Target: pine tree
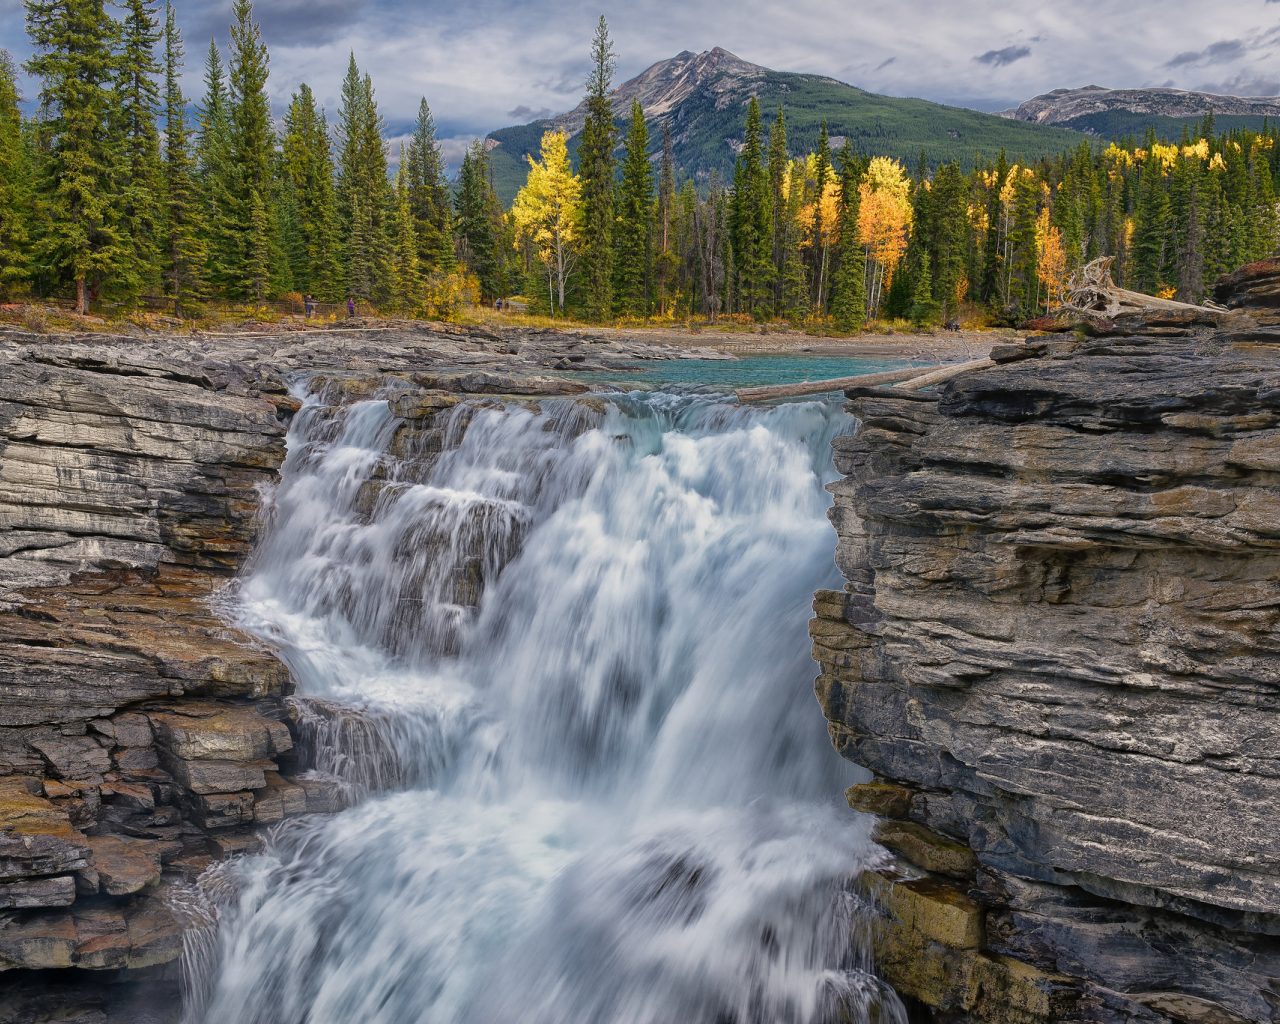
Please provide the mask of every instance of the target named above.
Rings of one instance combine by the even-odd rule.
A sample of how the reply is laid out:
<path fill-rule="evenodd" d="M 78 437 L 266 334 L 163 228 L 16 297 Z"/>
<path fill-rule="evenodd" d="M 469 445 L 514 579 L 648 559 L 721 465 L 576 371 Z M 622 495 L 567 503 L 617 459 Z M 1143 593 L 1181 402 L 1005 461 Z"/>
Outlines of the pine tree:
<path fill-rule="evenodd" d="M 965 260 L 968 237 L 968 219 L 965 183 L 958 164 L 954 162 L 939 168 L 932 181 L 932 236 L 929 240 L 929 266 L 933 300 L 937 313 L 944 318 L 950 318 L 958 312 L 959 292 L 965 272 Z"/>
<path fill-rule="evenodd" d="M 161 35 L 154 0 L 125 0 L 120 71 L 116 86 L 121 134 L 124 146 L 125 170 L 121 182 L 123 209 L 122 227 L 132 242 L 133 255 L 117 284 L 117 289 L 133 297 L 145 290 L 153 290 L 159 273 L 161 239 L 158 216 L 162 186 L 159 135 L 157 124 L 159 105 L 158 77 L 160 69 L 154 52 Z"/>
<path fill-rule="evenodd" d="M 332 158 L 328 126 L 324 111 L 316 108 L 312 89 L 304 82 L 292 97 L 284 119 L 285 131 L 282 147 L 284 177 L 291 183 L 299 236 L 294 263 L 294 283 L 302 292 L 319 295 L 324 301 L 338 301 L 342 296 L 342 273 L 339 259 Z"/>
<path fill-rule="evenodd" d="M 194 179 L 194 171 L 190 151 L 190 134 L 186 120 L 186 102 L 179 79 L 184 59 L 183 47 L 172 4 L 165 4 L 165 136 L 164 159 L 164 274 L 169 292 L 173 295 L 175 316 L 183 316 L 183 301 L 197 298 L 202 290 L 202 274 L 207 253 L 202 235 L 200 219 L 201 207 Z"/>
<path fill-rule="evenodd" d="M 586 121 L 579 140 L 578 155 L 582 192 L 582 234 L 580 266 L 585 286 L 585 313 L 590 320 L 602 320 L 612 313 L 612 241 L 614 222 L 614 119 L 609 94 L 616 63 L 605 17 L 601 14 L 592 46 L 592 67 L 586 83 Z"/>
<path fill-rule="evenodd" d="M 32 216 L 32 156 L 26 128 L 19 104 L 21 99 L 17 86 L 17 68 L 7 50 L 0 50 L 0 295 L 10 294 L 21 287 L 30 273 L 29 251 L 29 227 Z"/>
<path fill-rule="evenodd" d="M 370 76 L 361 74 L 352 53 L 342 89 L 343 106 L 339 115 L 339 139 L 342 147 L 339 159 L 337 195 L 339 216 L 344 236 L 346 290 L 352 297 L 369 301 L 379 301 L 389 296 L 390 257 L 386 226 L 388 191 L 383 120 L 379 114 Z"/>
<path fill-rule="evenodd" d="M 987 304 L 997 299 L 999 292 L 1003 210 L 1000 196 L 1010 168 L 1006 155 L 1002 148 L 992 173 L 992 184 L 989 188 L 987 210 L 988 229 L 984 247 L 981 284 L 979 290 L 980 300 Z"/>
<path fill-rule="evenodd" d="M 492 187 L 489 159 L 482 140 L 477 140 L 465 155 L 460 171 L 456 204 L 456 233 L 460 259 L 479 280 L 482 294 L 486 299 L 498 296 L 503 292 L 504 254 L 499 252 L 494 209 L 500 208 Z"/>
<path fill-rule="evenodd" d="M 840 165 L 840 227 L 835 269 L 833 275 L 831 313 L 837 327 L 845 331 L 859 330 L 865 324 L 866 316 L 865 264 L 862 246 L 858 236 L 859 196 L 858 189 L 862 176 L 862 168 L 847 137 L 839 153 Z"/>
<path fill-rule="evenodd" d="M 614 260 L 615 280 L 614 291 L 619 314 L 637 317 L 648 316 L 649 310 L 652 230 L 654 192 L 652 172 L 648 158 L 648 132 L 640 102 L 633 100 L 622 168 L 622 178 L 618 188 L 616 233 L 617 243 Z"/>
<path fill-rule="evenodd" d="M 211 39 L 205 62 L 205 97 L 198 111 L 198 129 L 196 146 L 197 168 L 202 208 L 202 237 L 208 254 L 206 278 L 215 291 L 224 294 L 239 287 L 240 238 L 235 218 L 235 197 L 238 176 L 233 157 L 230 118 L 230 105 L 221 58 L 215 42 Z"/>
<path fill-rule="evenodd" d="M 1135 219 L 1133 243 L 1133 287 L 1138 291 L 1154 295 L 1162 283 L 1165 261 L 1164 250 L 1169 221 L 1169 200 L 1159 161 L 1150 151 L 1152 146 L 1149 142 L 1147 160 L 1143 168 L 1139 185 L 1139 196 Z"/>
<path fill-rule="evenodd" d="M 759 106 L 754 95 L 749 103 L 744 133 L 744 143 L 736 165 L 732 202 L 731 240 L 735 264 L 739 306 L 744 311 L 762 315 L 773 291 L 774 281 L 772 258 L 773 242 L 773 206 L 767 171 L 764 165 L 763 132 Z"/>
<path fill-rule="evenodd" d="M 409 176 L 405 148 L 402 143 L 395 183 L 396 211 L 396 240 L 392 295 L 394 306 L 403 311 L 412 311 L 419 302 L 421 283 L 419 268 L 419 250 L 410 196 Z"/>
<path fill-rule="evenodd" d="M 814 212 L 811 247 L 813 254 L 812 276 L 814 291 L 813 299 L 815 312 L 819 315 L 825 315 L 828 298 L 829 247 L 822 241 L 829 235 L 831 226 L 824 223 L 824 209 L 823 198 L 827 191 L 827 186 L 831 178 L 831 160 L 826 119 L 821 126 L 819 145 L 815 154 L 813 182 L 814 196 Z"/>
<path fill-rule="evenodd" d="M 273 252 L 276 242 L 272 229 L 274 213 L 267 205 L 273 194 L 274 134 L 265 86 L 269 73 L 269 56 L 253 14 L 252 0 L 234 0 L 228 68 L 229 132 L 234 173 L 230 219 L 241 243 L 233 256 L 235 264 L 229 268 L 237 291 L 262 299 L 269 289 Z"/>
<path fill-rule="evenodd" d="M 772 263 L 774 271 L 773 302 L 775 313 L 781 315 L 786 307 L 788 299 L 784 295 L 784 284 L 798 239 L 794 234 L 794 225 L 787 216 L 788 198 L 786 192 L 789 171 L 787 148 L 785 111 L 781 104 L 769 131 L 768 154 L 768 176 L 773 212 L 771 239 L 772 247 Z"/>
<path fill-rule="evenodd" d="M 28 72 L 41 78 L 40 108 L 45 114 L 38 127 L 42 156 L 38 215 L 44 228 L 38 243 L 38 259 L 55 272 L 65 274 L 75 283 L 78 311 L 87 314 L 90 300 L 132 259 L 132 244 L 121 221 L 120 195 L 123 155 L 119 137 L 118 103 L 114 88 L 118 64 L 119 27 L 105 12 L 103 0 L 26 0 L 26 25 L 37 53 L 26 65 Z"/>
<path fill-rule="evenodd" d="M 409 199 L 421 261 L 425 267 L 442 272 L 452 270 L 456 262 L 453 237 L 449 190 L 446 180 L 446 169 L 432 114 L 425 98 L 420 101 L 417 120 L 411 135 L 407 153 L 407 165 Z"/>
<path fill-rule="evenodd" d="M 680 260 L 677 248 L 673 245 L 672 232 L 673 222 L 678 214 L 676 195 L 673 149 L 669 120 L 663 120 L 662 154 L 659 178 L 657 226 L 658 231 L 656 264 L 655 269 L 657 281 L 660 314 L 666 317 L 668 310 L 668 296 L 679 269 Z"/>

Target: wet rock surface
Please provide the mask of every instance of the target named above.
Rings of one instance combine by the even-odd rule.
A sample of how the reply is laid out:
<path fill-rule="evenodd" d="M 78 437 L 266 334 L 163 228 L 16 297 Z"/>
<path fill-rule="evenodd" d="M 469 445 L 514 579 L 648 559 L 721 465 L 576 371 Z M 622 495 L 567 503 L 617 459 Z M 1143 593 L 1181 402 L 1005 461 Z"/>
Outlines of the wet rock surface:
<path fill-rule="evenodd" d="M 1026 356 L 917 395 L 851 392 L 859 431 L 833 442 L 841 480 L 831 486 L 845 591 L 819 593 L 810 630 L 821 671 L 816 688 L 838 751 L 875 772 L 876 783 L 850 789 L 851 807 L 891 817 L 879 829 L 908 871 L 970 899 L 984 925 L 980 956 L 1042 974 L 1031 987 L 1046 994 L 1035 1014 L 1009 984 L 975 981 L 972 946 L 922 932 L 883 887 L 870 894 L 886 916 L 877 949 L 895 986 L 943 1012 L 961 1011 L 979 1019 L 1280 1021 L 1280 633 L 1280 330 L 1265 319 L 1203 313 L 1091 327 L 1093 334 L 1031 339 Z"/>

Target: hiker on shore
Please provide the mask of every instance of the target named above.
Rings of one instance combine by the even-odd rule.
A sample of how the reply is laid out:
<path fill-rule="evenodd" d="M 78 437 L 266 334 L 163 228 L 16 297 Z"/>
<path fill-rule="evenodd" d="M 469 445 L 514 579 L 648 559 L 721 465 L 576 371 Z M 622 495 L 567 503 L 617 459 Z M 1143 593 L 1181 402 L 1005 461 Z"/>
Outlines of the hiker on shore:
<path fill-rule="evenodd" d="M 314 300 L 312 295 L 309 292 L 304 298 L 304 303 L 305 317 L 309 319 L 312 315 L 314 310 Z"/>
<path fill-rule="evenodd" d="M 354 301 L 351 297 L 348 297 L 347 304 L 348 314 L 349 318 L 354 318 L 356 309 Z"/>

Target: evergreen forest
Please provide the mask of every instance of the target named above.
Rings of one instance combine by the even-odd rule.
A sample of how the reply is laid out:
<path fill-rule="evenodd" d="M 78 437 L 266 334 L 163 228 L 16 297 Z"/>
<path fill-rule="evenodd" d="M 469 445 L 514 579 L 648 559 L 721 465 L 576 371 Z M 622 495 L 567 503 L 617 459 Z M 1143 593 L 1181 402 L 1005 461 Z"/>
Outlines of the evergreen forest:
<path fill-rule="evenodd" d="M 32 117 L 23 113 L 17 64 L 0 50 L 0 294 L 71 299 L 81 312 L 109 303 L 125 307 L 162 297 L 178 316 L 198 316 L 210 300 L 261 302 L 286 295 L 365 303 L 383 312 L 447 318 L 468 301 L 521 296 L 534 311 L 598 322 L 730 316 L 743 321 L 784 320 L 855 332 L 872 320 L 906 319 L 923 326 L 959 318 L 1014 323 L 1049 309 L 1074 269 L 1099 256 L 1111 256 L 1117 284 L 1148 293 L 1199 303 L 1219 274 L 1277 252 L 1280 124 L 1219 130 L 1211 113 L 1172 140 L 1147 132 L 1102 143 L 1086 138 L 1055 156 L 914 160 L 829 145 L 825 122 L 804 153 L 788 143 L 788 111 L 749 101 L 732 176 L 676 166 L 668 124 L 653 130 L 638 102 L 619 120 L 609 104 L 616 61 L 604 18 L 597 25 L 586 92 L 586 125 L 573 140 L 548 129 L 509 209 L 498 200 L 490 154 L 478 139 L 450 181 L 429 106 L 423 98 L 410 139 L 392 161 L 373 83 L 351 55 L 338 110 L 330 114 L 302 84 L 277 121 L 266 92 L 271 60 L 247 0 L 236 0 L 225 53 L 213 39 L 203 57 L 203 94 L 192 102 L 179 85 L 188 58 L 172 4 L 125 0 L 114 18 L 101 0 L 25 0 L 33 54 L 23 67 L 39 84 Z"/>

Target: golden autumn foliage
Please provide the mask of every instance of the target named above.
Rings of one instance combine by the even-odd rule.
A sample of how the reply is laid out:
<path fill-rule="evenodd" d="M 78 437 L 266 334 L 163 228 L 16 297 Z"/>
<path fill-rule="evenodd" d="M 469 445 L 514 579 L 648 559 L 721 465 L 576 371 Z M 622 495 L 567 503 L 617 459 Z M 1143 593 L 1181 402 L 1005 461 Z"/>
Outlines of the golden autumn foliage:
<path fill-rule="evenodd" d="M 1060 229 L 1050 225 L 1050 209 L 1046 205 L 1038 217 L 1036 224 L 1037 268 L 1040 283 L 1046 290 L 1046 311 L 1050 304 L 1059 300 L 1061 290 L 1067 275 L 1067 259 Z"/>
<path fill-rule="evenodd" d="M 567 138 L 562 131 L 548 130 L 542 137 L 540 162 L 528 157 L 530 168 L 525 185 L 516 196 L 512 211 L 519 235 L 531 239 L 536 245 L 539 259 L 548 273 L 549 285 L 558 287 L 559 306 L 563 311 L 565 285 L 573 264 L 579 232 L 579 212 L 581 196 L 581 181 L 573 172 L 567 151 Z"/>

